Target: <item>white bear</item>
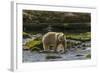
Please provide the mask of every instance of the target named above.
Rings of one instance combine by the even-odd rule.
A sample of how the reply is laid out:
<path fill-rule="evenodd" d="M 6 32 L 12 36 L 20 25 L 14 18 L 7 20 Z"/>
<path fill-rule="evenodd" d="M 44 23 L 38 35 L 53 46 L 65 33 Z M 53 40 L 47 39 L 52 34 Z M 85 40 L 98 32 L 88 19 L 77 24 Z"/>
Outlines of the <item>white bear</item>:
<path fill-rule="evenodd" d="M 57 51 L 57 48 L 59 44 L 63 44 L 62 45 L 64 48 L 62 48 L 63 52 L 65 48 L 65 41 L 64 35 L 61 31 L 61 33 L 55 32 L 49 32 L 47 33 L 43 36 L 42 40 L 44 51 L 49 51 L 54 50 L 52 51 Z"/>

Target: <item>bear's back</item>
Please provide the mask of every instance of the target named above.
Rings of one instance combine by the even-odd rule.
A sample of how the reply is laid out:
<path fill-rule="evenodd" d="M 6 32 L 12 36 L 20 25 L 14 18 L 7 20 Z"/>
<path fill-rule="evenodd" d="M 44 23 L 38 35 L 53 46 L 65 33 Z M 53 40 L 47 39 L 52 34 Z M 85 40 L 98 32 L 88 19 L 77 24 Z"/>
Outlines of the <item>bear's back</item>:
<path fill-rule="evenodd" d="M 55 43 L 56 39 L 55 37 L 56 33 L 57 32 L 49 32 L 43 36 L 43 41 L 49 44 L 51 44 Z"/>

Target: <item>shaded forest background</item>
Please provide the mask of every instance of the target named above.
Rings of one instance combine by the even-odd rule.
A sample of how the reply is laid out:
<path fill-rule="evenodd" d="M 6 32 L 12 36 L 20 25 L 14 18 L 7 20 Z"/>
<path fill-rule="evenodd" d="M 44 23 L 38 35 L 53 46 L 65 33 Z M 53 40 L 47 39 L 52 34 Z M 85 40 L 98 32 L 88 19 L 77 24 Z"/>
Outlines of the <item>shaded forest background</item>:
<path fill-rule="evenodd" d="M 23 31 L 26 32 L 33 32 L 31 31 L 38 32 L 43 32 L 45 33 L 49 31 L 68 32 L 72 32 L 76 33 L 79 32 L 77 33 L 84 32 L 90 32 L 91 28 L 91 23 L 90 25 L 91 19 L 91 14 L 89 13 L 82 13 L 76 12 L 78 13 L 72 12 L 64 12 L 48 11 L 41 11 L 27 10 L 23 10 Z"/>

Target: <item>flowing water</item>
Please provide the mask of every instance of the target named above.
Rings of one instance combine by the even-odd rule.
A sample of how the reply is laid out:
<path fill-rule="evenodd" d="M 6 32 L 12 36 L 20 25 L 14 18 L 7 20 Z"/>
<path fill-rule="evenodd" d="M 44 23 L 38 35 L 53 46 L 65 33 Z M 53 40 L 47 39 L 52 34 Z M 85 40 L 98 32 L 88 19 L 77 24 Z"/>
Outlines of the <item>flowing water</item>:
<path fill-rule="evenodd" d="M 33 52 L 29 51 L 25 51 L 24 49 L 23 53 L 23 62 L 35 62 L 48 61 L 62 61 L 75 60 L 80 60 L 91 59 L 86 57 L 86 56 L 91 53 L 91 49 L 92 48 L 88 47 L 84 50 L 79 50 L 81 49 L 74 50 L 70 50 L 67 52 L 63 54 L 53 53 L 40 53 L 35 51 Z M 46 57 L 48 57 L 49 56 L 55 56 L 58 58 L 51 58 L 51 59 Z"/>

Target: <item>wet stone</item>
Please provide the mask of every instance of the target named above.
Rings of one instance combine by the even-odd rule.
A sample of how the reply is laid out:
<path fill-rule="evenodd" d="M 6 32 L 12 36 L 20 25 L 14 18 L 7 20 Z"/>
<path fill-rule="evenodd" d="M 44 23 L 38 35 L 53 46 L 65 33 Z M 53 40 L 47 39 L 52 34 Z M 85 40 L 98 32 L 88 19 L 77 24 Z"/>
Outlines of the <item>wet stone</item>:
<path fill-rule="evenodd" d="M 84 55 L 78 54 L 75 56 L 82 56 Z"/>

